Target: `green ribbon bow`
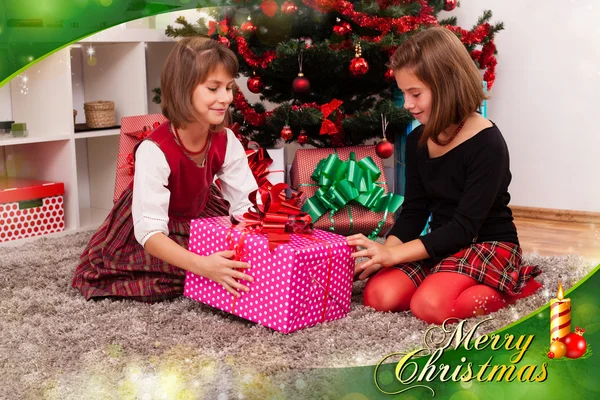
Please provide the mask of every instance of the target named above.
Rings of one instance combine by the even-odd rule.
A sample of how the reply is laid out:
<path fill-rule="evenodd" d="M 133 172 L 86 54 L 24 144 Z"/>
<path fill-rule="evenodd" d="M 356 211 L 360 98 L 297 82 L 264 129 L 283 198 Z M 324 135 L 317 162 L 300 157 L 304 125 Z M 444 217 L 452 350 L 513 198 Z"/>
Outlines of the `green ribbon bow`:
<path fill-rule="evenodd" d="M 352 200 L 374 212 L 384 212 L 383 219 L 377 224 L 376 228 L 368 237 L 374 239 L 384 226 L 388 213 L 393 213 L 399 208 L 403 201 L 403 196 L 391 193 L 385 193 L 384 188 L 377 184 L 386 183 L 376 181 L 383 174 L 370 156 L 364 158 L 357 162 L 355 153 L 351 151 L 349 161 L 341 161 L 336 154 L 332 154 L 319 162 L 311 178 L 319 185 L 310 184 L 310 186 L 320 186 L 315 194 L 305 202 L 302 211 L 309 213 L 314 223 L 329 211 L 329 218 L 332 223 L 330 230 L 334 230 L 334 224 L 333 215 L 346 206 L 350 217 L 351 232 L 353 228 L 353 220 L 349 204 Z"/>

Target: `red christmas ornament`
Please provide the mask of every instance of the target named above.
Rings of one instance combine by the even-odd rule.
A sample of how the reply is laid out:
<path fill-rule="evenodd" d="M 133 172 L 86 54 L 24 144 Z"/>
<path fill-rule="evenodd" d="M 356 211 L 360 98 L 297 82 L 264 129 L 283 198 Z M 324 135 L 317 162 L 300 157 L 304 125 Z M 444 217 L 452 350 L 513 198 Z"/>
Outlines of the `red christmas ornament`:
<path fill-rule="evenodd" d="M 255 76 L 250 77 L 247 82 L 247 86 L 250 92 L 257 94 L 261 92 L 264 88 L 264 82 L 263 82 L 261 77 L 259 76 L 253 75 Z"/>
<path fill-rule="evenodd" d="M 385 73 L 385 75 L 384 76 L 387 81 L 393 82 L 395 79 L 394 71 L 392 69 L 388 69 Z"/>
<path fill-rule="evenodd" d="M 356 57 L 351 61 L 350 68 L 349 66 L 350 71 L 353 76 L 359 76 L 363 75 L 367 73 L 369 69 L 369 66 L 367 62 L 364 58 L 360 57 Z"/>
<path fill-rule="evenodd" d="M 446 11 L 451 11 L 455 9 L 457 5 L 457 0 L 444 0 L 444 5 L 443 9 Z"/>
<path fill-rule="evenodd" d="M 289 141 L 293 137 L 293 133 L 290 127 L 291 126 L 285 125 L 281 131 L 281 138 L 285 140 L 285 141 Z"/>
<path fill-rule="evenodd" d="M 303 61 L 302 52 L 298 55 L 299 71 L 298 76 L 294 79 L 293 84 L 293 89 L 295 93 L 300 94 L 304 94 L 309 92 L 310 88 L 310 83 L 308 79 L 304 77 L 302 70 L 303 65 Z"/>
<path fill-rule="evenodd" d="M 241 26 L 241 30 L 248 33 L 253 32 L 257 30 L 257 28 L 254 24 L 249 18 L 248 21 L 244 22 Z"/>
<path fill-rule="evenodd" d="M 272 18 L 276 13 L 278 8 L 278 7 L 277 3 L 273 0 L 265 0 L 261 3 L 260 7 L 264 14 Z"/>
<path fill-rule="evenodd" d="M 293 89 L 295 93 L 300 94 L 304 94 L 309 92 L 310 88 L 310 81 L 305 77 L 304 76 L 302 72 L 300 72 L 293 82 Z"/>
<path fill-rule="evenodd" d="M 230 42 L 228 38 L 224 36 L 219 36 L 218 41 L 222 44 L 228 47 L 230 47 Z"/>
<path fill-rule="evenodd" d="M 299 135 L 297 139 L 297 141 L 300 145 L 304 145 L 308 143 L 309 139 L 307 135 L 305 130 L 301 130 Z"/>
<path fill-rule="evenodd" d="M 393 155 L 394 151 L 394 147 L 392 143 L 390 143 L 385 137 L 383 140 L 376 145 L 376 153 L 380 158 L 384 159 L 388 158 Z"/>
<path fill-rule="evenodd" d="M 282 12 L 289 15 L 294 14 L 298 9 L 298 7 L 291 1 L 287 1 L 282 4 L 281 9 Z"/>
<path fill-rule="evenodd" d="M 341 36 L 345 36 L 351 33 L 352 33 L 352 29 L 351 25 L 347 22 L 343 21 L 333 27 L 333 31 L 336 35 Z"/>
<path fill-rule="evenodd" d="M 548 358 L 553 359 L 555 356 L 556 355 L 552 352 L 548 352 Z"/>
<path fill-rule="evenodd" d="M 582 337 L 586 330 L 576 327 L 576 331 L 570 333 L 561 340 L 565 345 L 567 350 L 566 353 L 566 357 L 575 359 L 581 357 L 586 351 L 587 345 L 586 340 Z"/>
<path fill-rule="evenodd" d="M 350 71 L 353 76 L 359 76 L 363 75 L 367 73 L 369 69 L 369 65 L 365 59 L 361 57 L 362 53 L 361 49 L 360 44 L 355 46 L 355 58 L 351 62 L 349 67 Z"/>

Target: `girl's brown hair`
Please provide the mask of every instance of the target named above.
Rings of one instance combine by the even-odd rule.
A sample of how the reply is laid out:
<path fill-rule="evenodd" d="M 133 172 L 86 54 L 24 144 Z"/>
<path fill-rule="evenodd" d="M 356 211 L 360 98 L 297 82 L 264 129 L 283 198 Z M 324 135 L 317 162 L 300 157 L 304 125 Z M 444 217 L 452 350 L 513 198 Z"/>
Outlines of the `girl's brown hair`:
<path fill-rule="evenodd" d="M 410 69 L 420 81 L 427 85 L 432 92 L 432 103 L 431 114 L 428 122 L 424 127 L 421 143 L 423 146 L 430 137 L 436 141 L 445 128 L 452 124 L 457 124 L 464 120 L 472 113 L 476 111 L 487 97 L 484 92 L 481 74 L 464 46 L 455 34 L 446 28 L 434 27 L 415 34 L 400 45 L 393 55 L 388 66 L 395 71 L 404 68 Z"/>
<path fill-rule="evenodd" d="M 199 120 L 192 103 L 193 92 L 197 85 L 205 81 L 218 65 L 222 65 L 228 74 L 235 78 L 238 73 L 239 65 L 236 55 L 228 48 L 215 40 L 197 37 L 189 37 L 181 40 L 177 43 L 169 55 L 163 67 L 161 74 L 161 107 L 163 115 L 177 128 L 185 127 L 187 124 Z M 230 110 L 228 108 L 223 122 L 219 126 L 212 125 L 208 128 L 215 132 L 220 131 L 231 122 Z"/>

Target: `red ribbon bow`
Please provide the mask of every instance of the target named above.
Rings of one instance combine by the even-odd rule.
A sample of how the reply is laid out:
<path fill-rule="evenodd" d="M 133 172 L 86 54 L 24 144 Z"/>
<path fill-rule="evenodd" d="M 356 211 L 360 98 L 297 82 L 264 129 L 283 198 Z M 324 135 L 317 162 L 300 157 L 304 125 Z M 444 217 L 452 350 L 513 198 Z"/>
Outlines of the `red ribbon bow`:
<path fill-rule="evenodd" d="M 218 30 L 219 35 L 227 35 L 229 31 L 229 28 L 227 24 L 227 21 L 225 19 L 217 23 L 216 21 L 210 21 L 209 24 L 209 28 L 208 35 L 210 36 L 212 35 Z"/>
<path fill-rule="evenodd" d="M 133 153 L 131 153 L 127 155 L 127 156 L 125 164 L 122 165 L 121 168 L 126 168 L 129 176 L 133 176 L 134 174 L 134 169 L 135 165 L 134 162 L 134 158 Z"/>
<path fill-rule="evenodd" d="M 268 183 L 270 183 L 267 178 L 271 172 L 268 167 L 272 164 L 273 161 L 264 148 L 259 148 L 257 149 L 247 149 L 246 152 L 247 157 L 249 166 L 258 185 L 260 187 Z"/>
<path fill-rule="evenodd" d="M 130 132 L 126 132 L 124 133 L 128 135 L 134 137 L 140 141 L 146 138 L 152 131 L 160 126 L 160 122 L 154 122 L 152 126 L 145 126 L 139 131 Z"/>
<path fill-rule="evenodd" d="M 268 168 L 272 163 L 273 161 L 266 150 L 253 141 L 249 141 L 240 131 L 241 125 L 236 122 L 229 127 L 234 133 L 243 146 L 245 150 L 249 166 L 258 185 L 260 187 L 268 182 L 267 177 L 271 172 Z"/>
<path fill-rule="evenodd" d="M 125 132 L 128 136 L 135 137 L 139 141 L 144 139 L 157 128 L 160 126 L 160 122 L 154 122 L 152 126 L 144 126 L 140 131 L 130 132 Z M 134 176 L 134 168 L 135 164 L 133 151 L 127 155 L 125 163 L 118 168 L 121 169 L 126 169 L 129 176 Z"/>
<path fill-rule="evenodd" d="M 338 133 L 338 130 L 335 124 L 331 121 L 326 118 L 344 102 L 338 99 L 334 99 L 329 103 L 325 104 L 321 106 L 321 110 L 323 114 L 323 122 L 320 130 L 320 134 L 323 135 L 323 134 L 332 135 Z"/>
<path fill-rule="evenodd" d="M 270 250 L 274 249 L 281 244 L 288 243 L 292 233 L 301 234 L 311 234 L 313 231 L 312 219 L 309 214 L 301 211 L 302 204 L 305 199 L 304 195 L 297 191 L 287 198 L 285 190 L 290 188 L 287 184 L 281 183 L 274 185 L 267 182 L 249 195 L 249 199 L 255 206 L 243 215 L 245 227 L 252 231 L 267 234 Z M 260 195 L 262 204 L 258 204 L 257 196 Z M 234 219 L 232 223 L 238 223 Z"/>

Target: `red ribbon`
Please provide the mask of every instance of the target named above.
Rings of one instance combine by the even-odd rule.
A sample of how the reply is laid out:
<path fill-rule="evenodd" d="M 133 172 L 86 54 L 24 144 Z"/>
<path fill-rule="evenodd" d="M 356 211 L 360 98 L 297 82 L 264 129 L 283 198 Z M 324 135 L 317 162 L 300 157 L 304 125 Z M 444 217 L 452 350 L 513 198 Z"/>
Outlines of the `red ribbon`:
<path fill-rule="evenodd" d="M 229 30 L 227 23 L 225 19 L 217 23 L 216 21 L 210 21 L 209 23 L 209 27 L 208 36 L 209 36 L 213 35 L 218 29 L 219 34 L 224 36 L 228 34 Z"/>
<path fill-rule="evenodd" d="M 229 127 L 240 141 L 244 147 L 248 161 L 249 166 L 256 181 L 258 186 L 260 187 L 269 182 L 267 178 L 271 172 L 268 168 L 272 163 L 273 161 L 266 150 L 262 148 L 255 142 L 250 142 L 240 131 L 241 125 L 236 122 Z"/>
<path fill-rule="evenodd" d="M 313 231 L 312 218 L 306 213 L 300 211 L 304 198 L 302 193 L 297 192 L 288 197 L 283 191 L 290 187 L 284 183 L 274 185 L 267 183 L 248 196 L 256 211 L 251 210 L 243 215 L 244 223 L 241 236 L 237 244 L 233 242 L 232 232 L 238 221 L 232 217 L 232 224 L 227 235 L 227 240 L 230 250 L 234 250 L 233 260 L 240 261 L 246 256 L 244 245 L 247 233 L 266 233 L 268 238 L 270 252 L 278 246 L 289 242 L 291 233 L 298 234 L 311 241 L 325 245 L 328 254 L 326 266 L 327 271 L 324 286 L 314 278 L 317 283 L 321 285 L 324 290 L 321 321 L 325 321 L 328 298 L 330 294 L 330 286 L 333 262 L 332 246 L 327 242 L 312 236 Z M 232 299 L 231 313 L 234 313 L 237 299 L 234 295 Z M 258 204 L 257 198 L 260 194 L 262 204 Z"/>
<path fill-rule="evenodd" d="M 285 190 L 290 188 L 287 184 L 281 183 L 273 185 L 268 181 L 248 196 L 254 207 L 243 215 L 244 228 L 252 232 L 262 233 L 266 234 L 269 242 L 269 248 L 271 251 L 281 244 L 288 243 L 292 233 L 301 234 L 311 234 L 313 231 L 312 219 L 309 214 L 301 211 L 302 204 L 305 199 L 304 195 L 299 192 L 295 192 L 290 197 L 286 196 Z M 260 195 L 261 204 L 258 204 L 257 195 Z M 239 222 L 232 218 L 232 223 L 236 224 Z"/>
<path fill-rule="evenodd" d="M 234 250 L 234 254 L 231 259 L 235 261 L 242 261 L 245 255 L 244 250 L 245 238 L 247 234 L 247 230 L 243 230 L 240 238 L 237 244 L 233 242 L 232 236 L 233 224 L 229 229 L 226 240 L 229 244 L 229 250 Z M 237 298 L 232 295 L 232 301 L 231 312 L 233 315 L 235 308 Z M 243 271 L 243 269 L 235 269 L 239 271 Z"/>
<path fill-rule="evenodd" d="M 255 211 L 251 209 L 243 215 L 244 221 L 241 237 L 237 244 L 232 240 L 232 231 L 238 222 L 234 217 L 231 218 L 232 224 L 227 235 L 230 250 L 234 250 L 233 260 L 240 261 L 245 257 L 244 248 L 245 238 L 248 233 L 263 233 L 267 235 L 270 252 L 278 246 L 289 242 L 291 233 L 311 234 L 313 232 L 312 219 L 307 213 L 300 211 L 304 197 L 301 193 L 297 192 L 287 197 L 284 191 L 290 187 L 286 183 L 280 183 L 274 186 L 268 182 L 249 194 L 249 199 L 253 203 Z M 231 313 L 235 312 L 236 297 L 233 295 Z M 258 204 L 257 195 L 260 195 L 262 204 Z"/>
<path fill-rule="evenodd" d="M 321 106 L 321 110 L 323 114 L 323 118 L 324 120 L 321 127 L 320 131 L 320 135 L 325 135 L 323 134 L 332 135 L 338 133 L 338 129 L 335 124 L 331 121 L 326 118 L 344 102 L 337 99 L 333 99 L 330 103 L 325 104 Z"/>
<path fill-rule="evenodd" d="M 140 141 L 144 139 L 153 132 L 153 130 L 159 127 L 161 123 L 157 122 L 154 122 L 152 126 L 144 126 L 141 130 L 132 132 L 123 132 L 127 135 L 135 138 Z"/>
<path fill-rule="evenodd" d="M 135 138 L 139 141 L 143 140 L 153 132 L 157 128 L 160 126 L 160 122 L 154 122 L 152 126 L 144 126 L 140 131 L 128 132 L 123 132 L 127 135 Z M 133 151 L 127 155 L 126 162 L 119 167 L 119 169 L 126 169 L 129 176 L 134 176 L 134 156 Z"/>
<path fill-rule="evenodd" d="M 315 242 L 325 245 L 328 253 L 327 266 L 327 271 L 325 285 L 323 288 L 324 292 L 321 318 L 321 322 L 324 322 L 326 315 L 328 298 L 330 294 L 330 290 L 331 272 L 333 259 L 331 246 L 329 243 L 314 237 L 310 234 L 301 234 L 302 237 Z M 229 245 L 229 250 L 234 250 L 234 254 L 231 259 L 237 261 L 242 261 L 246 255 L 245 250 L 245 240 L 249 230 L 245 228 L 242 231 L 239 241 L 235 243 L 232 237 L 232 232 L 234 228 L 233 224 L 229 229 L 227 234 L 226 241 Z M 235 314 L 235 307 L 238 298 L 232 295 L 231 314 Z M 318 284 L 320 282 L 311 276 Z M 243 269 L 238 269 L 236 270 L 240 271 Z"/>
<path fill-rule="evenodd" d="M 129 176 L 133 176 L 135 167 L 134 162 L 134 157 L 132 153 L 131 153 L 127 155 L 127 156 L 125 164 L 121 165 L 119 168 L 126 169 Z"/>
<path fill-rule="evenodd" d="M 323 303 L 322 309 L 323 309 L 321 317 L 321 322 L 325 322 L 327 300 L 329 296 L 330 282 L 331 278 L 332 256 L 332 250 L 331 245 L 327 242 L 316 238 L 312 235 L 302 235 L 302 237 L 317 243 L 323 244 L 327 248 L 328 254 L 327 269 L 326 282 L 325 282 Z M 315 280 L 318 284 L 318 280 L 317 280 L 311 276 L 311 278 Z"/>
<path fill-rule="evenodd" d="M 268 167 L 271 165 L 273 161 L 268 154 L 264 148 L 259 148 L 257 149 L 247 149 L 246 152 L 247 157 L 249 166 L 256 180 L 258 186 L 260 187 L 270 182 L 267 179 L 267 177 L 271 172 Z"/>

